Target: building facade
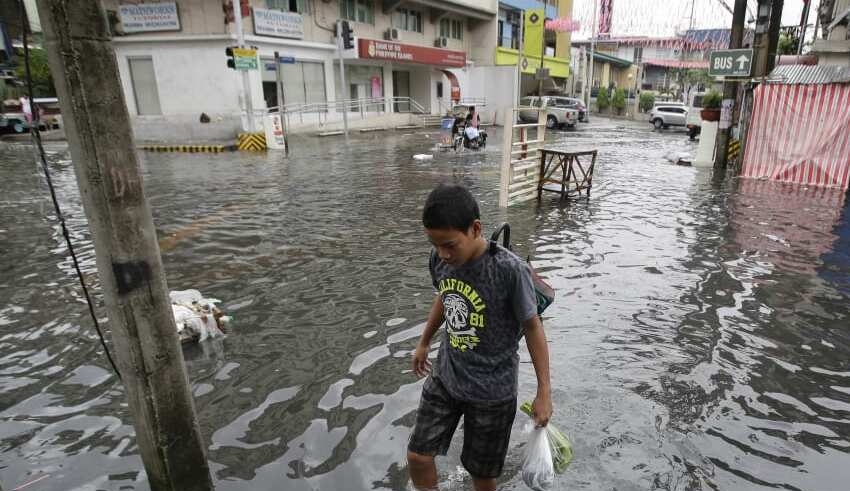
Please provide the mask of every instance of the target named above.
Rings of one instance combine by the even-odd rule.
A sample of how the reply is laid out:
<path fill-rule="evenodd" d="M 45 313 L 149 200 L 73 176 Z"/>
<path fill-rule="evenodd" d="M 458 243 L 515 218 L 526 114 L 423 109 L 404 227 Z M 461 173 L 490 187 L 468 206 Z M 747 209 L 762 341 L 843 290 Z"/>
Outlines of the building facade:
<path fill-rule="evenodd" d="M 822 33 L 813 41 L 810 52 L 819 56 L 819 64 L 826 65 L 850 66 L 850 0 L 824 0 L 819 3 L 818 18 Z"/>
<path fill-rule="evenodd" d="M 464 71 L 475 65 L 477 46 L 483 43 L 497 15 L 497 0 L 429 0 L 425 3 L 378 0 L 242 0 L 240 7 L 245 44 L 258 47 L 258 69 L 248 71 L 252 103 L 257 114 L 278 105 L 275 83 L 274 52 L 291 61 L 282 66 L 285 103 L 301 111 L 294 122 L 319 123 L 335 119 L 326 104 L 345 99 L 386 98 L 386 104 L 370 103 L 363 111 L 394 113 L 416 111 L 438 114 L 450 106 L 453 86 L 463 90 L 452 71 Z M 104 0 L 127 104 L 138 140 L 167 140 L 177 135 L 184 140 L 230 139 L 240 130 L 243 104 L 241 73 L 226 67 L 225 48 L 236 45 L 236 30 L 230 1 L 223 6 L 220 0 L 178 0 L 158 3 L 124 4 L 117 0 Z M 337 19 L 348 19 L 356 37 L 355 49 L 345 51 L 346 87 L 341 87 L 334 26 Z M 416 107 L 391 102 L 390 97 L 410 97 Z M 201 112 L 209 116 L 209 123 L 200 123 Z M 351 108 L 356 112 L 362 108 L 355 103 Z"/>
<path fill-rule="evenodd" d="M 278 106 L 274 52 L 290 61 L 282 66 L 285 103 L 293 127 L 338 124 L 341 119 L 335 101 L 354 100 L 355 119 L 406 113 L 443 114 L 458 98 L 486 101 L 480 112 L 485 121 L 495 121 L 524 93 L 537 86 L 533 75 L 541 60 L 530 58 L 527 68 L 519 70 L 518 37 L 524 9 L 544 8 L 547 18 L 570 16 L 573 0 L 503 0 L 264 0 L 237 1 L 246 45 L 258 48 L 258 69 L 248 71 L 251 99 L 256 115 Z M 236 26 L 230 0 L 176 0 L 148 3 L 102 0 L 113 34 L 113 41 L 124 91 L 137 139 L 163 141 L 176 138 L 192 141 L 232 138 L 242 127 L 244 106 L 241 73 L 226 67 L 225 48 L 236 45 Z M 569 74 L 569 33 L 549 34 L 544 62 L 555 84 L 564 85 Z M 341 85 L 334 25 L 339 18 L 347 20 L 355 33 L 355 49 L 344 50 L 346 87 Z M 209 115 L 209 122 L 201 123 L 201 113 Z M 518 89 L 519 71 L 523 86 Z"/>

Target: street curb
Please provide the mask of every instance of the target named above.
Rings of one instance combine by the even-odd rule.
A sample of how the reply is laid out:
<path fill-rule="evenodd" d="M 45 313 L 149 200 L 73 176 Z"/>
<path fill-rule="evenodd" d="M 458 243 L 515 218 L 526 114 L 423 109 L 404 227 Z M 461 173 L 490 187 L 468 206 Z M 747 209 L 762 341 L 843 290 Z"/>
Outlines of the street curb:
<path fill-rule="evenodd" d="M 194 153 L 219 153 L 236 150 L 238 148 L 234 145 L 141 145 L 136 148 L 141 150 L 153 152 L 171 152 Z"/>

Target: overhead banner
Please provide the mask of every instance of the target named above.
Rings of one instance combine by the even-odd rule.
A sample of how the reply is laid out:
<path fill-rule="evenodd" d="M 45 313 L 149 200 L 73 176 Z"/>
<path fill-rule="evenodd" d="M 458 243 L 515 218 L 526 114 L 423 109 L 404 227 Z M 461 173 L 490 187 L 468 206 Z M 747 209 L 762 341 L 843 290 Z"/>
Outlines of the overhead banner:
<path fill-rule="evenodd" d="M 119 5 L 119 15 L 123 32 L 128 33 L 166 31 L 178 31 L 181 29 L 177 6 L 175 2 L 164 2 L 160 3 L 150 3 L 131 5 Z"/>
<path fill-rule="evenodd" d="M 600 13 L 598 31 L 598 37 L 602 38 L 606 38 L 610 37 L 612 27 L 613 11 L 613 0 L 600 0 Z"/>
<path fill-rule="evenodd" d="M 255 34 L 276 37 L 298 39 L 304 38 L 303 18 L 300 14 L 291 12 L 285 12 L 278 10 L 265 9 L 253 7 L 254 29 Z"/>
<path fill-rule="evenodd" d="M 538 58 L 542 56 L 543 49 L 545 14 L 544 9 L 527 9 L 524 14 L 524 40 L 523 51 L 525 55 Z"/>
<path fill-rule="evenodd" d="M 366 39 L 358 39 L 358 46 L 359 58 L 366 59 L 375 59 L 414 63 L 459 68 L 466 67 L 466 52 L 404 44 L 395 42 Z"/>

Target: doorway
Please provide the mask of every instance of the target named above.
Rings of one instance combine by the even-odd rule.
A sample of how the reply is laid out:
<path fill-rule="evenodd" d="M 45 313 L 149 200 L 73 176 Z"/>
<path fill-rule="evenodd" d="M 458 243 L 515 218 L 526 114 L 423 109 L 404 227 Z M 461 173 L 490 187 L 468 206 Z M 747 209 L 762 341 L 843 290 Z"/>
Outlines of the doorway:
<path fill-rule="evenodd" d="M 138 58 L 134 57 L 128 59 L 130 75 L 136 106 L 137 115 L 161 115 L 161 109 L 153 63 L 151 57 Z"/>
<path fill-rule="evenodd" d="M 410 72 L 404 71 L 394 71 L 392 72 L 393 82 L 393 93 L 395 97 L 410 97 Z M 409 101 L 403 102 L 394 102 L 394 112 L 410 112 L 411 107 Z"/>

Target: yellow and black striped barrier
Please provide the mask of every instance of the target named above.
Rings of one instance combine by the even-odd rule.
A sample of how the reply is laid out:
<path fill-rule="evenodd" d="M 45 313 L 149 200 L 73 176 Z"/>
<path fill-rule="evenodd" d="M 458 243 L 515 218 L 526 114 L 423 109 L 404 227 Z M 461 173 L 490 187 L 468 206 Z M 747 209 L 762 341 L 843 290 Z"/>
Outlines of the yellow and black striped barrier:
<path fill-rule="evenodd" d="M 173 152 L 196 153 L 220 153 L 232 150 L 232 146 L 218 145 L 143 145 L 139 147 L 142 150 L 154 152 Z"/>
<path fill-rule="evenodd" d="M 239 150 L 256 151 L 263 151 L 267 150 L 267 145 L 265 135 L 264 133 L 241 133 L 238 135 L 237 146 Z"/>
<path fill-rule="evenodd" d="M 741 148 L 741 144 L 739 140 L 735 139 L 730 139 L 727 154 L 727 160 L 734 160 L 739 156 Z"/>

